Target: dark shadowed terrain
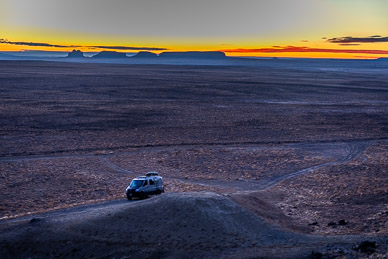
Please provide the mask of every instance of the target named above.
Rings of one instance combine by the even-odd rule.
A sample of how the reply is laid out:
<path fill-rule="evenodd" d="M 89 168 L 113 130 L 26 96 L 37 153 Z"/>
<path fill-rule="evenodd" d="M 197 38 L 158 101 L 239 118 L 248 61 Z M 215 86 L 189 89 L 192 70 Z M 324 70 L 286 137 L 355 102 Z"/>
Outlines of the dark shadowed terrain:
<path fill-rule="evenodd" d="M 358 62 L 354 61 L 262 60 L 255 63 L 251 60 L 244 64 L 212 65 L 154 65 L 70 63 L 31 61 L 0 61 L 0 257 L 152 257 L 296 257 L 384 258 L 388 252 L 388 65 L 382 61 Z M 126 202 L 124 192 L 131 179 L 149 171 L 158 171 L 164 178 L 166 194 L 143 201 Z M 374 247 L 362 249 L 361 241 L 374 242 Z"/>

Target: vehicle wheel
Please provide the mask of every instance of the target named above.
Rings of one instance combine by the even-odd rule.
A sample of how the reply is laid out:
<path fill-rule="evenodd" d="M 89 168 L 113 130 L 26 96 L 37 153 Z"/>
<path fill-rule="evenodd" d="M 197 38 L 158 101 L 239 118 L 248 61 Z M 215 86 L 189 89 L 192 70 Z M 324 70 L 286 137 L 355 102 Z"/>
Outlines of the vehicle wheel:
<path fill-rule="evenodd" d="M 159 189 L 156 194 L 159 195 L 162 193 Z"/>
<path fill-rule="evenodd" d="M 127 195 L 127 199 L 130 200 L 132 200 L 132 196 Z"/>

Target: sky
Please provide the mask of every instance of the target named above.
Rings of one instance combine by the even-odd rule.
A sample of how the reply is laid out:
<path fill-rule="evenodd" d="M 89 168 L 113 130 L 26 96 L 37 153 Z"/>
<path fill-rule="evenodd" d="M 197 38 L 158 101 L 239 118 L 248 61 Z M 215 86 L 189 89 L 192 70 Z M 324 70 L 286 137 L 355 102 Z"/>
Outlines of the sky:
<path fill-rule="evenodd" d="M 150 51 L 157 53 L 164 51 L 223 51 L 230 56 L 287 57 L 342 58 L 365 58 L 388 57 L 388 0 L 167 0 L 0 0 L 0 51 L 29 51 L 34 50 L 57 51 L 70 51 L 74 49 L 93 52 L 108 50 L 127 52 Z"/>

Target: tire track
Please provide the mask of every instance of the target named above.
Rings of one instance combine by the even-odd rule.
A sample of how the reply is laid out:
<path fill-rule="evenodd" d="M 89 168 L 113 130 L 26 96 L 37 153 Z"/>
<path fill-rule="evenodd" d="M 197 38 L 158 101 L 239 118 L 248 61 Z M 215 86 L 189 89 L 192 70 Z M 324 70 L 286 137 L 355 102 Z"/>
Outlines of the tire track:
<path fill-rule="evenodd" d="M 334 161 L 324 163 L 320 164 L 283 175 L 264 183 L 252 180 L 248 181 L 228 182 L 224 182 L 217 180 L 213 181 L 205 180 L 185 179 L 177 178 L 164 178 L 168 180 L 173 180 L 208 186 L 221 186 L 226 188 L 231 187 L 241 187 L 245 188 L 245 192 L 264 190 L 273 186 L 283 181 L 305 174 L 310 173 L 320 168 L 341 164 L 350 161 L 354 159 L 367 148 L 371 145 L 379 141 L 380 140 L 372 140 L 374 141 L 343 143 L 347 145 L 344 150 L 347 154 Z M 0 220 L 0 225 L 28 221 L 34 218 L 45 218 L 55 216 L 61 216 L 70 213 L 88 213 L 89 210 L 102 210 L 107 209 L 111 206 L 124 206 L 129 202 L 125 199 L 117 199 L 119 200 L 106 201 L 95 203 L 96 204 L 83 205 L 51 211 L 23 216 L 18 216 Z M 133 174 L 133 172 L 120 167 L 113 163 L 108 158 L 114 154 L 105 155 L 99 155 L 100 160 L 107 166 L 116 171 L 128 174 Z M 57 159 L 57 156 L 49 157 L 29 158 L 32 159 Z M 66 156 L 71 158 L 78 157 L 76 155 Z M 18 157 L 17 160 L 11 160 L 16 161 L 26 159 Z M 246 190 L 248 186 L 254 189 Z M 311 145 L 313 143 L 304 143 L 307 145 Z M 89 156 L 95 158 L 95 155 Z"/>
<path fill-rule="evenodd" d="M 100 159 L 100 161 L 105 165 L 109 167 L 117 172 L 129 174 L 134 174 L 134 172 L 127 170 L 115 164 L 109 160 L 109 156 L 106 156 Z"/>
<path fill-rule="evenodd" d="M 293 172 L 279 177 L 270 181 L 261 188 L 261 190 L 263 190 L 271 187 L 285 180 L 286 180 L 302 175 L 313 172 L 314 171 L 318 169 L 330 166 L 338 165 L 343 163 L 348 162 L 354 159 L 368 147 L 374 143 L 374 142 L 367 143 L 365 142 L 361 142 L 359 143 L 352 143 L 347 145 L 346 150 L 347 154 L 343 157 L 339 158 L 338 160 L 324 163 L 320 164 Z"/>
<path fill-rule="evenodd" d="M 165 178 L 171 180 L 175 180 L 183 182 L 205 186 L 214 186 L 230 188 L 235 188 L 240 189 L 246 191 L 255 191 L 264 190 L 276 185 L 281 182 L 286 180 L 306 174 L 311 173 L 316 170 L 325 167 L 337 165 L 348 162 L 354 159 L 368 147 L 375 143 L 379 140 L 370 141 L 343 143 L 347 145 L 344 149 L 345 155 L 341 157 L 334 161 L 327 162 L 309 167 L 302 169 L 276 177 L 276 178 L 265 181 L 255 180 L 227 181 L 213 180 L 198 180 L 194 179 L 172 178 Z M 306 143 L 306 145 L 311 145 L 311 143 Z"/>
<path fill-rule="evenodd" d="M 348 139 L 344 139 L 324 140 L 308 142 L 309 141 L 258 141 L 236 142 L 217 142 L 195 143 L 186 143 L 164 144 L 129 145 L 106 148 L 86 148 L 63 150 L 52 151 L 44 154 L 40 153 L 31 153 L 26 155 L 25 153 L 14 153 L 0 156 L 0 162 L 10 162 L 20 160 L 51 159 L 60 158 L 94 157 L 103 156 L 111 156 L 115 154 L 128 153 L 128 151 L 121 151 L 119 150 L 133 149 L 137 150 L 142 149 L 167 148 L 176 148 L 180 147 L 193 148 L 197 147 L 230 146 L 269 145 L 293 145 L 291 144 L 300 145 L 309 144 L 352 143 L 365 142 L 388 141 L 387 138 L 381 137 L 383 138 L 367 138 L 350 140 Z M 89 153 L 92 152 L 100 152 L 105 152 L 109 151 L 112 153 L 106 154 L 101 154 Z M 78 152 L 90 152 L 81 154 Z"/>

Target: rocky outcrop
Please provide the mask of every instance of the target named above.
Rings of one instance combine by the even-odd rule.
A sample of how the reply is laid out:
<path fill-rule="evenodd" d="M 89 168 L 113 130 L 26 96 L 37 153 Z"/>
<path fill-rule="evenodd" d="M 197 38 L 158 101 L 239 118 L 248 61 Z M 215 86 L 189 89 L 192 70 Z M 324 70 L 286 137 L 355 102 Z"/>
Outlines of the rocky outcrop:
<path fill-rule="evenodd" d="M 70 58 L 84 58 L 83 52 L 79 50 L 74 50 L 71 52 L 69 52 L 67 57 Z"/>

